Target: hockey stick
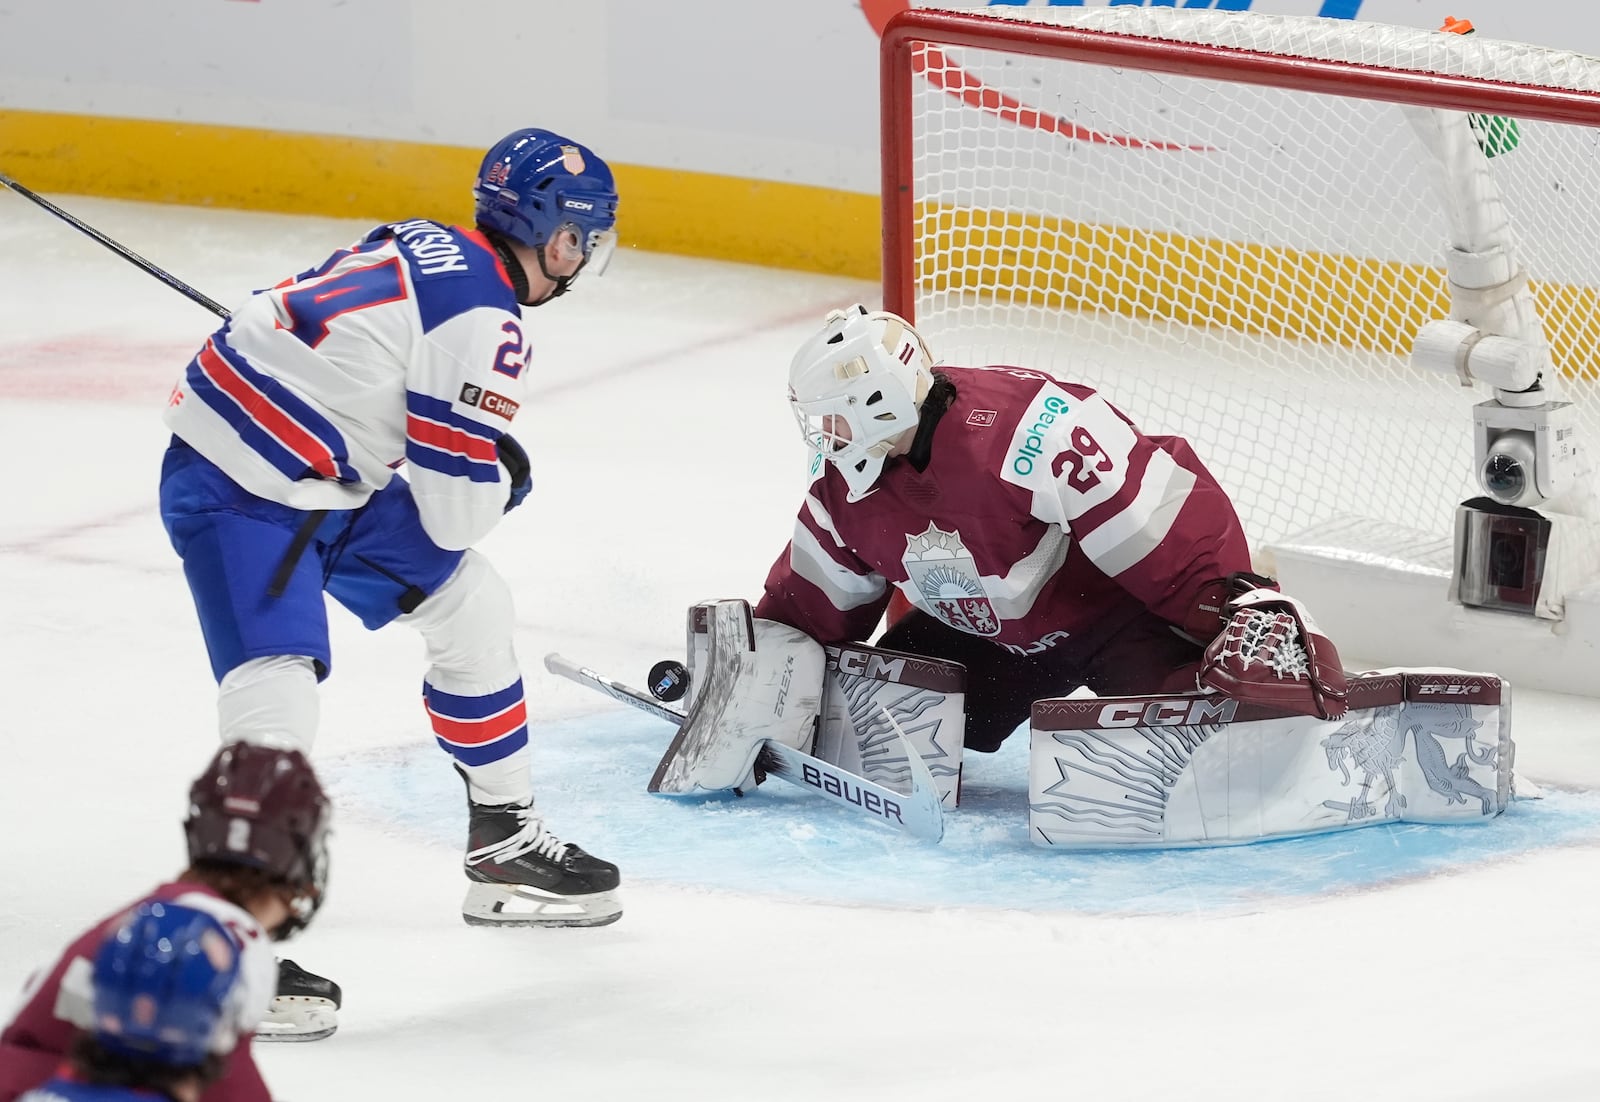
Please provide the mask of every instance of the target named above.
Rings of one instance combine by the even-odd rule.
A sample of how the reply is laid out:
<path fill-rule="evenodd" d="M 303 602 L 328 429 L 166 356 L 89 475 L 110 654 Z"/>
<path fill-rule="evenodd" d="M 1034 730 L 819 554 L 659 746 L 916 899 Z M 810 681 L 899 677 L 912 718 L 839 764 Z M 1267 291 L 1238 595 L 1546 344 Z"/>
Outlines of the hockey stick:
<path fill-rule="evenodd" d="M 229 319 L 230 312 L 213 300 L 113 239 L 4 174 L 0 172 L 0 184 L 28 199 L 169 286 L 224 319 Z"/>
<path fill-rule="evenodd" d="M 904 747 L 911 774 L 911 792 L 907 794 L 875 783 L 816 757 L 773 740 L 765 740 L 757 757 L 759 769 L 804 788 L 858 812 L 863 812 L 923 840 L 939 842 L 943 834 L 943 808 L 934 781 L 920 755 L 910 746 L 895 720 L 885 709 L 885 716 Z M 686 715 L 656 701 L 647 694 L 599 674 L 554 652 L 544 658 L 547 670 L 681 727 Z"/>

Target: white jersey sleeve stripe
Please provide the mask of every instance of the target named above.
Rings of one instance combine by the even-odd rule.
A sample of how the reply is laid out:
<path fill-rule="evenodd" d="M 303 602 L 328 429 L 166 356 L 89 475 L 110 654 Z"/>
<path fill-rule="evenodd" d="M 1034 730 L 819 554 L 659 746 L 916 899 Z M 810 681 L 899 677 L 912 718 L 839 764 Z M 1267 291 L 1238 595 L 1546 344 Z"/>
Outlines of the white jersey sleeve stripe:
<path fill-rule="evenodd" d="M 798 522 L 791 541 L 791 566 L 796 574 L 818 587 L 839 611 L 848 611 L 880 599 L 886 591 L 885 579 L 876 574 L 859 574 L 838 565 L 807 525 Z"/>
<path fill-rule="evenodd" d="M 1123 510 L 1080 538 L 1079 545 L 1088 557 L 1108 576 L 1115 577 L 1142 561 L 1167 536 L 1196 483 L 1195 475 L 1177 464 L 1165 451 L 1157 449 L 1152 452 L 1135 498 Z"/>

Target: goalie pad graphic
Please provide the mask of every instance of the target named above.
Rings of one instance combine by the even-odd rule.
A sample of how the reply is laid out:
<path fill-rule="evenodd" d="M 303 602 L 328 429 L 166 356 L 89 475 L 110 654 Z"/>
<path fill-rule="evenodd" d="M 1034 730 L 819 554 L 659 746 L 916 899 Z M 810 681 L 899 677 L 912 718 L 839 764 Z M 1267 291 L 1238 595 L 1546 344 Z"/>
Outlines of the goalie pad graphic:
<path fill-rule="evenodd" d="M 1170 694 L 1135 697 L 1039 700 L 1032 707 L 1028 827 L 1036 845 L 1084 849 L 1215 846 L 1336 831 L 1389 822 L 1445 823 L 1486 822 L 1504 811 L 1510 801 L 1514 745 L 1511 737 L 1509 685 L 1493 675 L 1447 670 L 1381 670 L 1350 677 L 1346 715 L 1332 720 L 1294 714 L 1217 694 Z"/>
<path fill-rule="evenodd" d="M 648 791 L 672 796 L 714 792 L 749 786 L 761 743 L 769 739 L 809 753 L 820 714 L 825 655 L 822 646 L 799 630 L 770 621 L 754 619 L 746 600 L 700 602 L 689 609 L 690 700 L 684 723 L 668 747 L 649 782 Z"/>
<path fill-rule="evenodd" d="M 855 644 L 826 646 L 827 674 L 823 689 L 822 723 L 814 754 L 848 771 L 901 792 L 911 791 L 911 766 L 905 749 L 908 743 L 926 765 L 945 809 L 958 806 L 964 745 L 964 699 L 965 667 L 958 663 Z M 905 739 L 898 737 L 893 725 L 897 723 Z"/>

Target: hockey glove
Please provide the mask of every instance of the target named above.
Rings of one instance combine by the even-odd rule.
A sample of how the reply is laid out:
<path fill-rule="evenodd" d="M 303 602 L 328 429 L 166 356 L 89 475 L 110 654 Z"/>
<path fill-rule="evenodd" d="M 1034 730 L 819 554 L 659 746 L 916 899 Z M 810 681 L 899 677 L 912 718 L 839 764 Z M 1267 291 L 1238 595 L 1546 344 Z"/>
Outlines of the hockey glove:
<path fill-rule="evenodd" d="M 504 511 L 508 513 L 522 502 L 531 490 L 531 465 L 527 454 L 518 442 L 508 433 L 503 433 L 497 438 L 496 445 L 499 460 L 506 470 L 510 484 L 509 496 Z"/>
<path fill-rule="evenodd" d="M 1346 712 L 1348 687 L 1336 647 L 1317 627 L 1300 602 L 1273 589 L 1257 588 L 1231 599 L 1224 608 L 1230 617 L 1227 627 L 1207 646 L 1197 683 L 1202 691 L 1217 691 L 1238 700 L 1329 720 L 1340 718 Z"/>

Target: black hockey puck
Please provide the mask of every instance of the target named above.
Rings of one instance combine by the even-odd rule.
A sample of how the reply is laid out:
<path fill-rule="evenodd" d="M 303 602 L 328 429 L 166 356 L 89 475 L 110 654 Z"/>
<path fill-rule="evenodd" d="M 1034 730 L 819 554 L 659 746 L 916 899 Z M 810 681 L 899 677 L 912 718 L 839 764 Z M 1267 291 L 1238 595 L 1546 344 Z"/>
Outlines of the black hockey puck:
<path fill-rule="evenodd" d="M 682 663 L 670 659 L 658 662 L 650 670 L 647 683 L 651 695 L 662 702 L 673 702 L 683 698 L 689 686 L 690 676 L 688 671 Z"/>

